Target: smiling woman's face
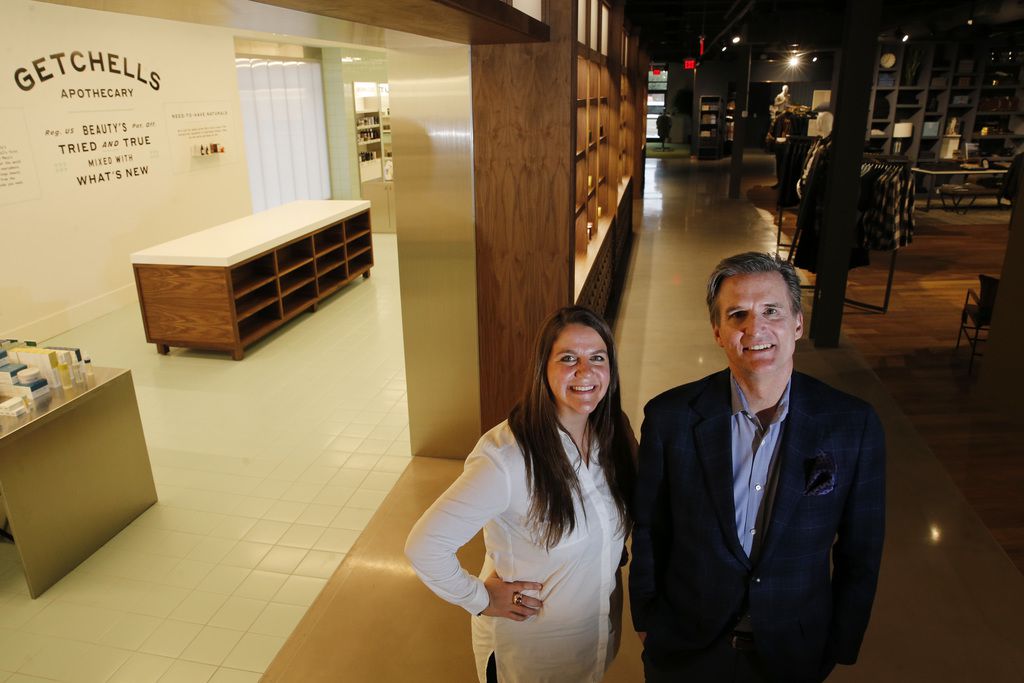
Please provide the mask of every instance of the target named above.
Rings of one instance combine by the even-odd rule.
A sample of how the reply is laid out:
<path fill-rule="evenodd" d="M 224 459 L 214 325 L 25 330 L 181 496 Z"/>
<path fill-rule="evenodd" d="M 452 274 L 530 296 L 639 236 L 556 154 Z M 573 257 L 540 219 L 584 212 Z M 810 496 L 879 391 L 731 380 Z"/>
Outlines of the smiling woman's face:
<path fill-rule="evenodd" d="M 610 365 L 606 345 L 598 332 L 592 328 L 581 324 L 570 324 L 564 328 L 556 339 L 547 363 L 547 378 L 549 387 L 554 399 L 559 420 L 565 427 L 571 429 L 571 425 L 587 418 L 595 410 L 607 392 L 610 376 Z"/>

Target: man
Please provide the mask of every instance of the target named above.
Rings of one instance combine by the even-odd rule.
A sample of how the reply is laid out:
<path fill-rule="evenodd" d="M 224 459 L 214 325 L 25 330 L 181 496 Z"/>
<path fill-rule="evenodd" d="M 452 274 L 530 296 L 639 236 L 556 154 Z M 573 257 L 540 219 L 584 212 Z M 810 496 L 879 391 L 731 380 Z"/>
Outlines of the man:
<path fill-rule="evenodd" d="M 656 118 L 656 127 L 658 136 L 661 142 L 661 148 L 666 150 L 666 142 L 670 135 L 672 124 L 672 119 L 665 111 Z"/>
<path fill-rule="evenodd" d="M 736 681 L 800 683 L 823 681 L 836 663 L 853 664 L 869 620 L 883 545 L 885 447 L 882 426 L 870 405 L 793 370 L 793 353 L 803 328 L 799 282 L 793 267 L 772 254 L 750 252 L 722 260 L 708 281 L 707 301 L 715 339 L 725 352 L 729 368 L 662 394 L 646 406 L 640 446 L 630 590 L 634 626 L 644 640 L 644 664 L 647 683 Z"/>

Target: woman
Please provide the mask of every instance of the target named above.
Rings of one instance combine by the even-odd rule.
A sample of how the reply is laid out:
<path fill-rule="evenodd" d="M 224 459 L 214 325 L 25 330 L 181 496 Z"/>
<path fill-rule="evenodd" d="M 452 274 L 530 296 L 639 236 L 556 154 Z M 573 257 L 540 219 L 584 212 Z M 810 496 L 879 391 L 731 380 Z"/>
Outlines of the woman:
<path fill-rule="evenodd" d="M 630 523 L 627 498 L 633 490 L 635 441 L 620 407 L 617 363 L 611 331 L 601 318 L 584 307 L 561 308 L 545 322 L 537 341 L 524 393 L 507 420 L 485 434 L 467 459 L 464 472 L 413 527 L 405 552 L 420 577 L 434 593 L 474 614 L 472 630 L 479 680 L 506 683 L 570 683 L 601 680 L 617 650 L 621 608 L 618 569 Z M 487 554 L 478 579 L 461 567 L 455 553 L 483 527 Z"/>

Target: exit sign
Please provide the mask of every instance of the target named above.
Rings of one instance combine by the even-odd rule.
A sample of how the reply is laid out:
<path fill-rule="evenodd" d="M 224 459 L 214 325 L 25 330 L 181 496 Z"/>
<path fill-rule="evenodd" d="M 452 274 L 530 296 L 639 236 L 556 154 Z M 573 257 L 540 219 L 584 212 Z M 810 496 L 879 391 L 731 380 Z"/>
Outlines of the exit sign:
<path fill-rule="evenodd" d="M 684 69 L 688 70 L 692 70 L 696 69 L 696 59 L 692 58 L 686 58 L 683 63 Z"/>

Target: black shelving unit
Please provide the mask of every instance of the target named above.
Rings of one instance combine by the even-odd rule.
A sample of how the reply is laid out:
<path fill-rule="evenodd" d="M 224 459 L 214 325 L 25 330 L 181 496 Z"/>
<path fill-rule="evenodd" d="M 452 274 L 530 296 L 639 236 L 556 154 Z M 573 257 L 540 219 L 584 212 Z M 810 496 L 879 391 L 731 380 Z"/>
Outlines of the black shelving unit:
<path fill-rule="evenodd" d="M 697 158 L 710 160 L 723 158 L 723 141 L 724 115 L 722 98 L 718 96 L 701 96 L 699 102 L 699 114 L 698 135 Z"/>

